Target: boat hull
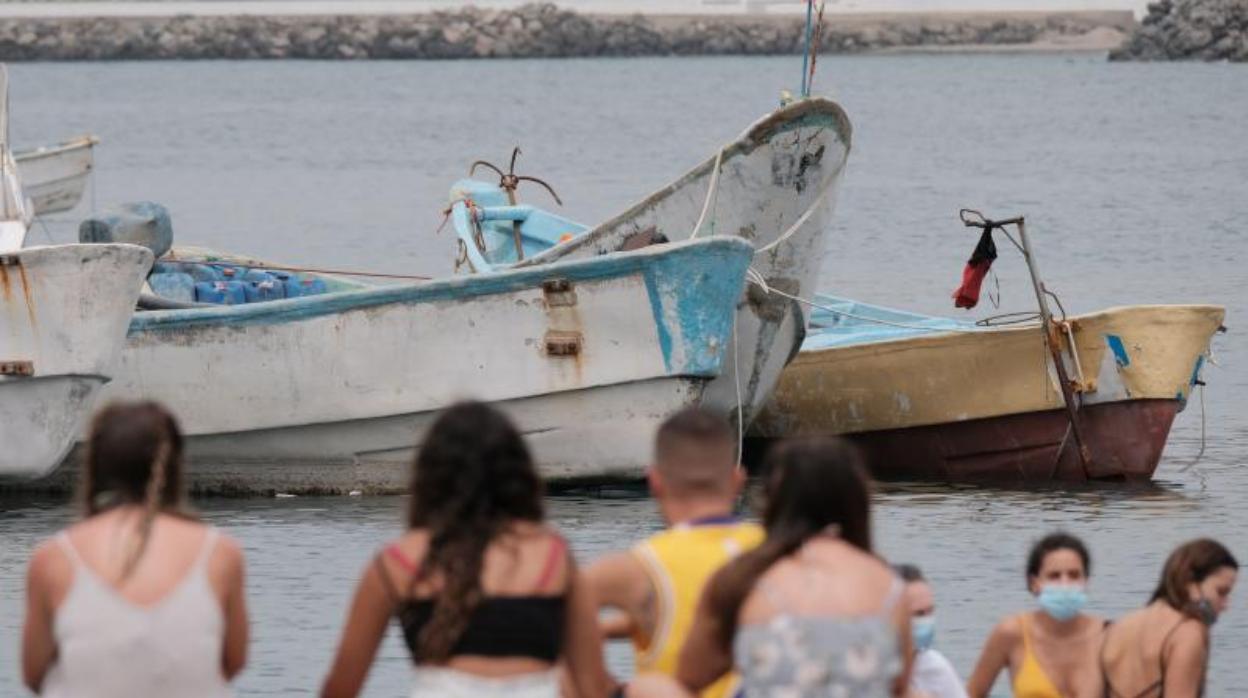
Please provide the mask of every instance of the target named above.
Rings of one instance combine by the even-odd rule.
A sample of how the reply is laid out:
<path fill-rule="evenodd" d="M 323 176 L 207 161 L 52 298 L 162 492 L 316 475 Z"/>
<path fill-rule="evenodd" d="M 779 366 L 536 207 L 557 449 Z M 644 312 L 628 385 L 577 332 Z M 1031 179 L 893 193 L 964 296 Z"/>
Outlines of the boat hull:
<path fill-rule="evenodd" d="M 874 475 L 882 479 L 938 479 L 952 481 L 1012 480 L 1017 481 L 1082 480 L 1084 473 L 1069 428 L 1066 411 L 1059 409 L 899 429 L 862 432 L 844 435 L 862 448 Z M 1080 426 L 1094 458 L 1089 474 L 1095 479 L 1150 480 L 1158 465 L 1180 403 L 1173 399 L 1123 401 L 1090 405 L 1080 409 Z M 767 443 L 750 443 L 752 452 L 763 452 Z"/>
<path fill-rule="evenodd" d="M 1016 328 L 935 334 L 803 351 L 787 372 L 751 435 L 769 439 L 798 435 L 843 435 L 861 442 L 872 457 L 871 466 L 879 475 L 945 478 L 1084 479 L 1056 378 L 1037 325 Z M 1080 425 L 1093 459 L 1086 475 L 1095 478 L 1149 479 L 1156 468 L 1175 414 L 1182 409 L 1200 370 L 1212 336 L 1222 322 L 1223 309 L 1211 306 L 1134 306 L 1076 317 L 1071 320 L 1078 363 L 1067 358 L 1067 370 L 1077 383 Z"/>
<path fill-rule="evenodd" d="M 14 157 L 23 185 L 24 194 L 31 200 L 35 214 L 40 215 L 71 210 L 80 202 L 94 166 L 93 148 L 99 141 L 92 136 L 83 136 L 58 145 L 17 153 Z"/>
<path fill-rule="evenodd" d="M 404 492 L 410 483 L 412 459 L 438 412 L 430 410 L 365 419 L 216 434 L 192 435 L 186 443 L 192 464 L 192 484 L 197 492 L 215 494 L 298 493 L 304 494 L 387 493 Z M 651 457 L 653 434 L 668 415 L 699 400 L 707 379 L 660 379 L 492 402 L 511 417 L 526 438 L 543 477 L 554 486 L 570 486 L 609 481 L 640 480 Z M 39 484 L 41 489 L 65 491 L 73 485 L 81 448 L 63 469 Z"/>
<path fill-rule="evenodd" d="M 0 363 L 9 364 L 0 377 L 0 479 L 39 477 L 55 468 L 75 441 L 101 387 L 113 374 L 143 279 L 153 260 L 150 251 L 130 245 L 68 245 L 29 249 L 0 255 Z"/>
<path fill-rule="evenodd" d="M 653 426 L 676 410 L 703 401 L 703 386 L 721 373 L 731 334 L 734 300 L 740 294 L 751 251 L 742 241 L 723 239 L 691 242 L 537 268 L 248 305 L 139 313 L 131 324 L 117 379 L 105 391 L 113 399 L 157 399 L 177 413 L 195 462 L 193 479 L 213 489 L 343 491 L 373 486 L 359 474 L 408 462 L 428 423 L 438 411 L 461 399 L 480 399 L 504 406 L 530 436 L 542 471 L 552 478 L 637 477 L 648 462 Z M 320 473 L 313 480 L 300 475 L 310 466 Z M 731 404 L 708 404 L 728 414 Z"/>

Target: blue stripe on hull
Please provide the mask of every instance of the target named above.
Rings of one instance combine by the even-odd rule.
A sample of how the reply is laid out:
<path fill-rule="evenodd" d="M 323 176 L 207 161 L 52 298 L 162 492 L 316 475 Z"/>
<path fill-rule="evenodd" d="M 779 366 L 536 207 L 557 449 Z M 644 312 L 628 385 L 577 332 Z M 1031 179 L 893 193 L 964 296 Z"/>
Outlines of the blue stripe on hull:
<path fill-rule="evenodd" d="M 129 336 L 202 328 L 268 326 L 297 322 L 366 308 L 474 299 L 541 287 L 544 281 L 557 278 L 577 283 L 641 275 L 644 279 L 667 372 L 674 375 L 717 376 L 731 332 L 733 313 L 744 282 L 745 272 L 754 255 L 752 246 L 736 238 L 717 238 L 649 247 L 635 252 L 613 254 L 491 274 L 452 277 L 428 283 L 380 287 L 245 305 L 142 312 L 135 315 L 129 326 Z"/>

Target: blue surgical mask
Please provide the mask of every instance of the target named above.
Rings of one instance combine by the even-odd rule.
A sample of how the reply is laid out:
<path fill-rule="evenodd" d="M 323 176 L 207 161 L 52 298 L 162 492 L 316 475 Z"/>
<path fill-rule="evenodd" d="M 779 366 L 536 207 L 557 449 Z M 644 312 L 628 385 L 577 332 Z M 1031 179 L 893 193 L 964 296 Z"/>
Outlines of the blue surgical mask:
<path fill-rule="evenodd" d="M 1088 599 L 1086 591 L 1082 586 L 1070 585 L 1054 585 L 1050 584 L 1043 587 L 1038 597 L 1039 604 L 1044 612 L 1057 621 L 1062 622 L 1070 620 L 1077 616 L 1085 607 Z"/>
<path fill-rule="evenodd" d="M 1197 616 L 1206 626 L 1213 626 L 1218 619 L 1218 613 L 1212 602 L 1208 599 L 1203 597 L 1194 604 Z"/>
<path fill-rule="evenodd" d="M 913 642 L 916 651 L 923 651 L 931 648 L 934 642 L 935 626 L 935 617 L 932 615 L 912 618 L 911 625 Z"/>

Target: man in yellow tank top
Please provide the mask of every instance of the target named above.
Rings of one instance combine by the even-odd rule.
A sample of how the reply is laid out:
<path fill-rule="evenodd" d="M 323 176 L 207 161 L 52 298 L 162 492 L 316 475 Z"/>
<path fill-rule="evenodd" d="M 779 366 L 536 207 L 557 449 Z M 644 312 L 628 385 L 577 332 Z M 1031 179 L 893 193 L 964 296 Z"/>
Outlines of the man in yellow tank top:
<path fill-rule="evenodd" d="M 746 478 L 736 459 L 736 436 L 723 418 L 702 411 L 686 410 L 670 418 L 661 426 L 656 437 L 654 463 L 648 473 L 648 486 L 669 528 L 636 545 L 632 550 L 606 556 L 588 567 L 585 574 L 600 607 L 614 609 L 619 613 L 603 624 L 607 637 L 631 639 L 634 647 L 637 673 L 674 673 L 704 585 L 721 566 L 736 555 L 761 543 L 765 534 L 758 525 L 739 521 L 733 515 L 733 506 Z M 730 674 L 701 693 L 708 698 L 731 697 L 736 677 Z"/>

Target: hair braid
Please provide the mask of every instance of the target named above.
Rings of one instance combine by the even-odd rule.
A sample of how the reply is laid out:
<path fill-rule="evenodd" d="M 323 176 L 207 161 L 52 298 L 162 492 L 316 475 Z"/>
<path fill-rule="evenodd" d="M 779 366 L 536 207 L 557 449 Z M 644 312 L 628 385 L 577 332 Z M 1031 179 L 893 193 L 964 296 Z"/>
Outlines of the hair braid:
<path fill-rule="evenodd" d="M 147 485 L 143 505 L 143 513 L 138 528 L 138 536 L 131 548 L 123 567 L 121 578 L 126 579 L 134 572 L 146 549 L 155 519 L 161 508 L 169 461 L 172 451 L 170 435 L 165 434 L 157 445 L 151 467 L 151 471 Z"/>

